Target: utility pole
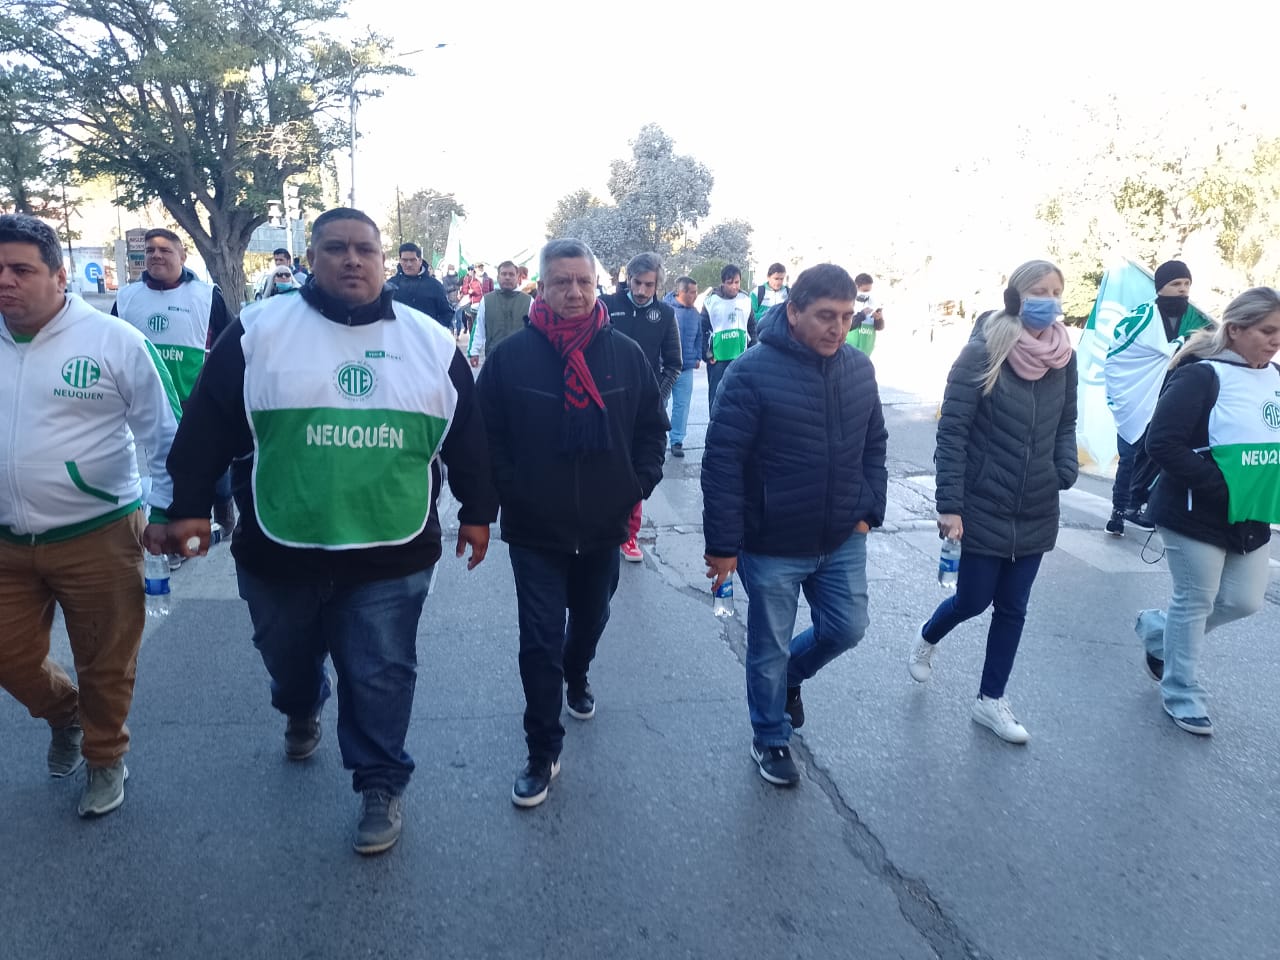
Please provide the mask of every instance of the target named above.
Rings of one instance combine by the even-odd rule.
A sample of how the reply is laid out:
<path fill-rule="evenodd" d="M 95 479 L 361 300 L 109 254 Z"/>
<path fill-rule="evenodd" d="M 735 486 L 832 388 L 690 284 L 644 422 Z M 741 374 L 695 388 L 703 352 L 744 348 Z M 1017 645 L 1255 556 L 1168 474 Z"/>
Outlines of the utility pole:
<path fill-rule="evenodd" d="M 352 76 L 351 80 L 349 108 L 350 156 L 350 174 L 349 207 L 355 208 L 356 202 L 356 142 L 358 134 L 357 127 L 357 106 L 358 100 L 356 88 L 356 76 L 353 62 Z"/>
<path fill-rule="evenodd" d="M 404 236 L 402 223 L 401 204 L 401 200 L 399 188 L 397 183 L 395 190 L 396 190 L 397 229 L 400 244 L 404 244 Z"/>

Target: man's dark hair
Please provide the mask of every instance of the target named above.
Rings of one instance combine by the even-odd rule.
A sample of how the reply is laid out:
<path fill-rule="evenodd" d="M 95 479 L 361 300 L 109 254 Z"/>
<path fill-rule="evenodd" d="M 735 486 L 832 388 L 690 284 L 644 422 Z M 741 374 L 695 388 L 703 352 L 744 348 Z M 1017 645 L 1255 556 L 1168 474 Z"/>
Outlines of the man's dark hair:
<path fill-rule="evenodd" d="M 313 223 L 311 234 L 311 244 L 315 244 L 324 227 L 330 223 L 343 220 L 352 220 L 367 224 L 372 227 L 376 235 L 380 236 L 380 231 L 376 223 L 365 213 L 357 209 L 345 207 L 339 207 L 325 211 Z"/>
<path fill-rule="evenodd" d="M 500 271 L 505 268 L 509 267 L 518 272 L 518 268 L 514 261 L 509 260 L 505 260 L 497 265 L 497 270 Z"/>
<path fill-rule="evenodd" d="M 292 260 L 292 254 L 288 249 L 281 247 L 282 248 L 277 248 L 272 251 L 272 255 L 273 257 L 282 255 L 288 257 Z"/>
<path fill-rule="evenodd" d="M 834 264 L 825 263 L 808 268 L 802 272 L 791 287 L 789 301 L 798 310 L 803 310 L 814 301 L 825 298 L 853 301 L 856 294 L 855 282 L 844 268 Z"/>
<path fill-rule="evenodd" d="M 729 282 L 735 278 L 741 277 L 741 270 L 738 266 L 731 264 L 727 264 L 722 270 L 720 275 L 721 283 L 725 283 Z"/>
<path fill-rule="evenodd" d="M 874 283 L 872 276 L 866 273 L 859 273 L 854 279 L 854 283 L 859 286 L 870 285 Z"/>
<path fill-rule="evenodd" d="M 165 239 L 178 246 L 180 249 L 185 250 L 185 244 L 177 234 L 170 230 L 163 228 L 154 228 L 147 231 L 144 235 L 144 243 L 148 242 L 158 237 Z"/>
<path fill-rule="evenodd" d="M 403 242 L 399 248 L 398 253 L 402 254 L 406 252 L 411 252 L 421 258 L 422 250 L 417 244 L 410 242 Z"/>
<path fill-rule="evenodd" d="M 680 276 L 675 282 L 676 289 L 679 291 L 697 287 L 697 281 L 690 277 L 686 276 Z"/>
<path fill-rule="evenodd" d="M 52 274 L 63 266 L 59 241 L 54 230 L 44 221 L 29 215 L 16 213 L 0 215 L 0 243 L 25 243 L 37 246 L 42 260 Z"/>
<path fill-rule="evenodd" d="M 786 268 L 782 263 L 776 262 L 768 266 L 766 276 L 772 276 L 779 273 L 785 275 L 787 272 Z"/>

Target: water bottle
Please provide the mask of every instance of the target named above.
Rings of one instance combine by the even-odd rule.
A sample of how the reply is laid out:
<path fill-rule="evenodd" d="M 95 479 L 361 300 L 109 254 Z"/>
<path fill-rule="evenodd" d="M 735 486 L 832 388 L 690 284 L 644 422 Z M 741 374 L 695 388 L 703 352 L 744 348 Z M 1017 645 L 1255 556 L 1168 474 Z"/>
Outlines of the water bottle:
<path fill-rule="evenodd" d="M 168 559 L 165 555 L 155 555 L 145 551 L 144 574 L 146 616 L 158 618 L 166 617 L 170 612 L 170 573 Z"/>
<path fill-rule="evenodd" d="M 938 565 L 938 583 L 944 590 L 956 590 L 961 552 L 961 544 L 958 539 L 948 538 L 943 540 Z"/>
<path fill-rule="evenodd" d="M 713 614 L 718 617 L 734 617 L 733 582 L 732 575 L 729 575 L 713 593 Z"/>

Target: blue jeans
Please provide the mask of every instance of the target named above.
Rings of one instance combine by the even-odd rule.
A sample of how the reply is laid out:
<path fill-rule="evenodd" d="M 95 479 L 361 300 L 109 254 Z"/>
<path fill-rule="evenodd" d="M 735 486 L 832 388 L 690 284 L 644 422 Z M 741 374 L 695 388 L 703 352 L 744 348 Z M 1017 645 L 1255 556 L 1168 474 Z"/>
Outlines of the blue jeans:
<path fill-rule="evenodd" d="M 673 386 L 670 398 L 670 418 L 671 424 L 670 439 L 671 445 L 682 444 L 685 439 L 693 386 L 693 368 L 685 368 L 680 374 Z"/>
<path fill-rule="evenodd" d="M 1117 434 L 1118 461 L 1113 486 L 1112 497 L 1113 511 L 1125 512 L 1130 504 L 1132 479 L 1137 445 L 1129 443 Z"/>
<path fill-rule="evenodd" d="M 610 618 L 610 601 L 618 585 L 620 552 L 616 546 L 584 554 L 570 554 L 509 545 L 509 554 L 516 585 L 519 626 L 519 668 L 526 701 L 524 724 L 529 756 L 552 760 L 560 755 L 565 731 L 560 721 L 564 684 L 576 687 L 584 685 L 601 636 Z"/>
<path fill-rule="evenodd" d="M 961 552 L 956 593 L 941 602 L 922 629 L 922 636 L 927 642 L 935 644 L 961 623 L 980 614 L 994 604 L 987 640 L 986 653 L 979 692 L 984 697 L 996 699 L 1003 697 L 1016 655 L 1024 625 L 1029 595 L 1044 554 L 1028 555 L 1014 559 Z"/>
<path fill-rule="evenodd" d="M 1243 555 L 1161 528 L 1161 533 L 1174 587 L 1167 612 L 1155 609 L 1140 611 L 1135 628 L 1148 654 L 1164 662 L 1161 691 L 1165 709 L 1171 716 L 1183 718 L 1207 717 L 1208 694 L 1198 679 L 1198 665 L 1205 634 L 1218 627 L 1257 612 L 1263 604 L 1268 583 L 1270 550 L 1264 547 Z"/>
<path fill-rule="evenodd" d="M 332 693 L 324 669 L 325 655 L 331 656 L 338 680 L 338 741 L 345 768 L 353 771 L 353 790 L 379 789 L 397 795 L 404 791 L 415 765 L 404 748 L 416 684 L 416 632 L 432 571 L 420 571 L 401 578 L 349 585 L 326 582 L 292 582 L 263 579 L 238 566 L 239 595 L 247 602 L 254 627 L 253 639 L 271 678 L 271 704 L 288 717 L 310 716 L 317 712 Z"/>
<path fill-rule="evenodd" d="M 738 571 L 749 598 L 747 630 L 746 682 L 748 707 L 755 740 L 762 746 L 787 746 L 792 730 L 785 708 L 787 688 L 798 686 L 862 639 L 869 622 L 866 571 L 866 534 L 854 533 L 831 554 L 802 557 L 780 557 L 742 551 L 738 559 Z M 810 604 L 813 625 L 793 637 L 800 590 Z"/>

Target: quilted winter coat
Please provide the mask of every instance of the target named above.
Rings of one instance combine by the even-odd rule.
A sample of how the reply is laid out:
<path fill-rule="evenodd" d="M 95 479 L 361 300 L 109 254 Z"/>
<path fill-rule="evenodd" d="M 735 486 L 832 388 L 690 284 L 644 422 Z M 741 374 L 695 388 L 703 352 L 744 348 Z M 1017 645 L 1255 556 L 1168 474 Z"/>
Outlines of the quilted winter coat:
<path fill-rule="evenodd" d="M 986 340 L 980 334 L 965 345 L 949 373 L 938 427 L 935 457 L 937 512 L 961 516 L 964 552 L 1013 558 L 1046 552 L 1055 547 L 1059 522 L 1059 492 L 1073 486 L 1079 473 L 1076 437 L 1077 397 L 1077 361 L 1074 353 L 1065 368 L 1050 369 L 1040 380 L 1024 380 L 1005 362 L 992 393 L 982 396 L 982 383 L 988 360 Z"/>

